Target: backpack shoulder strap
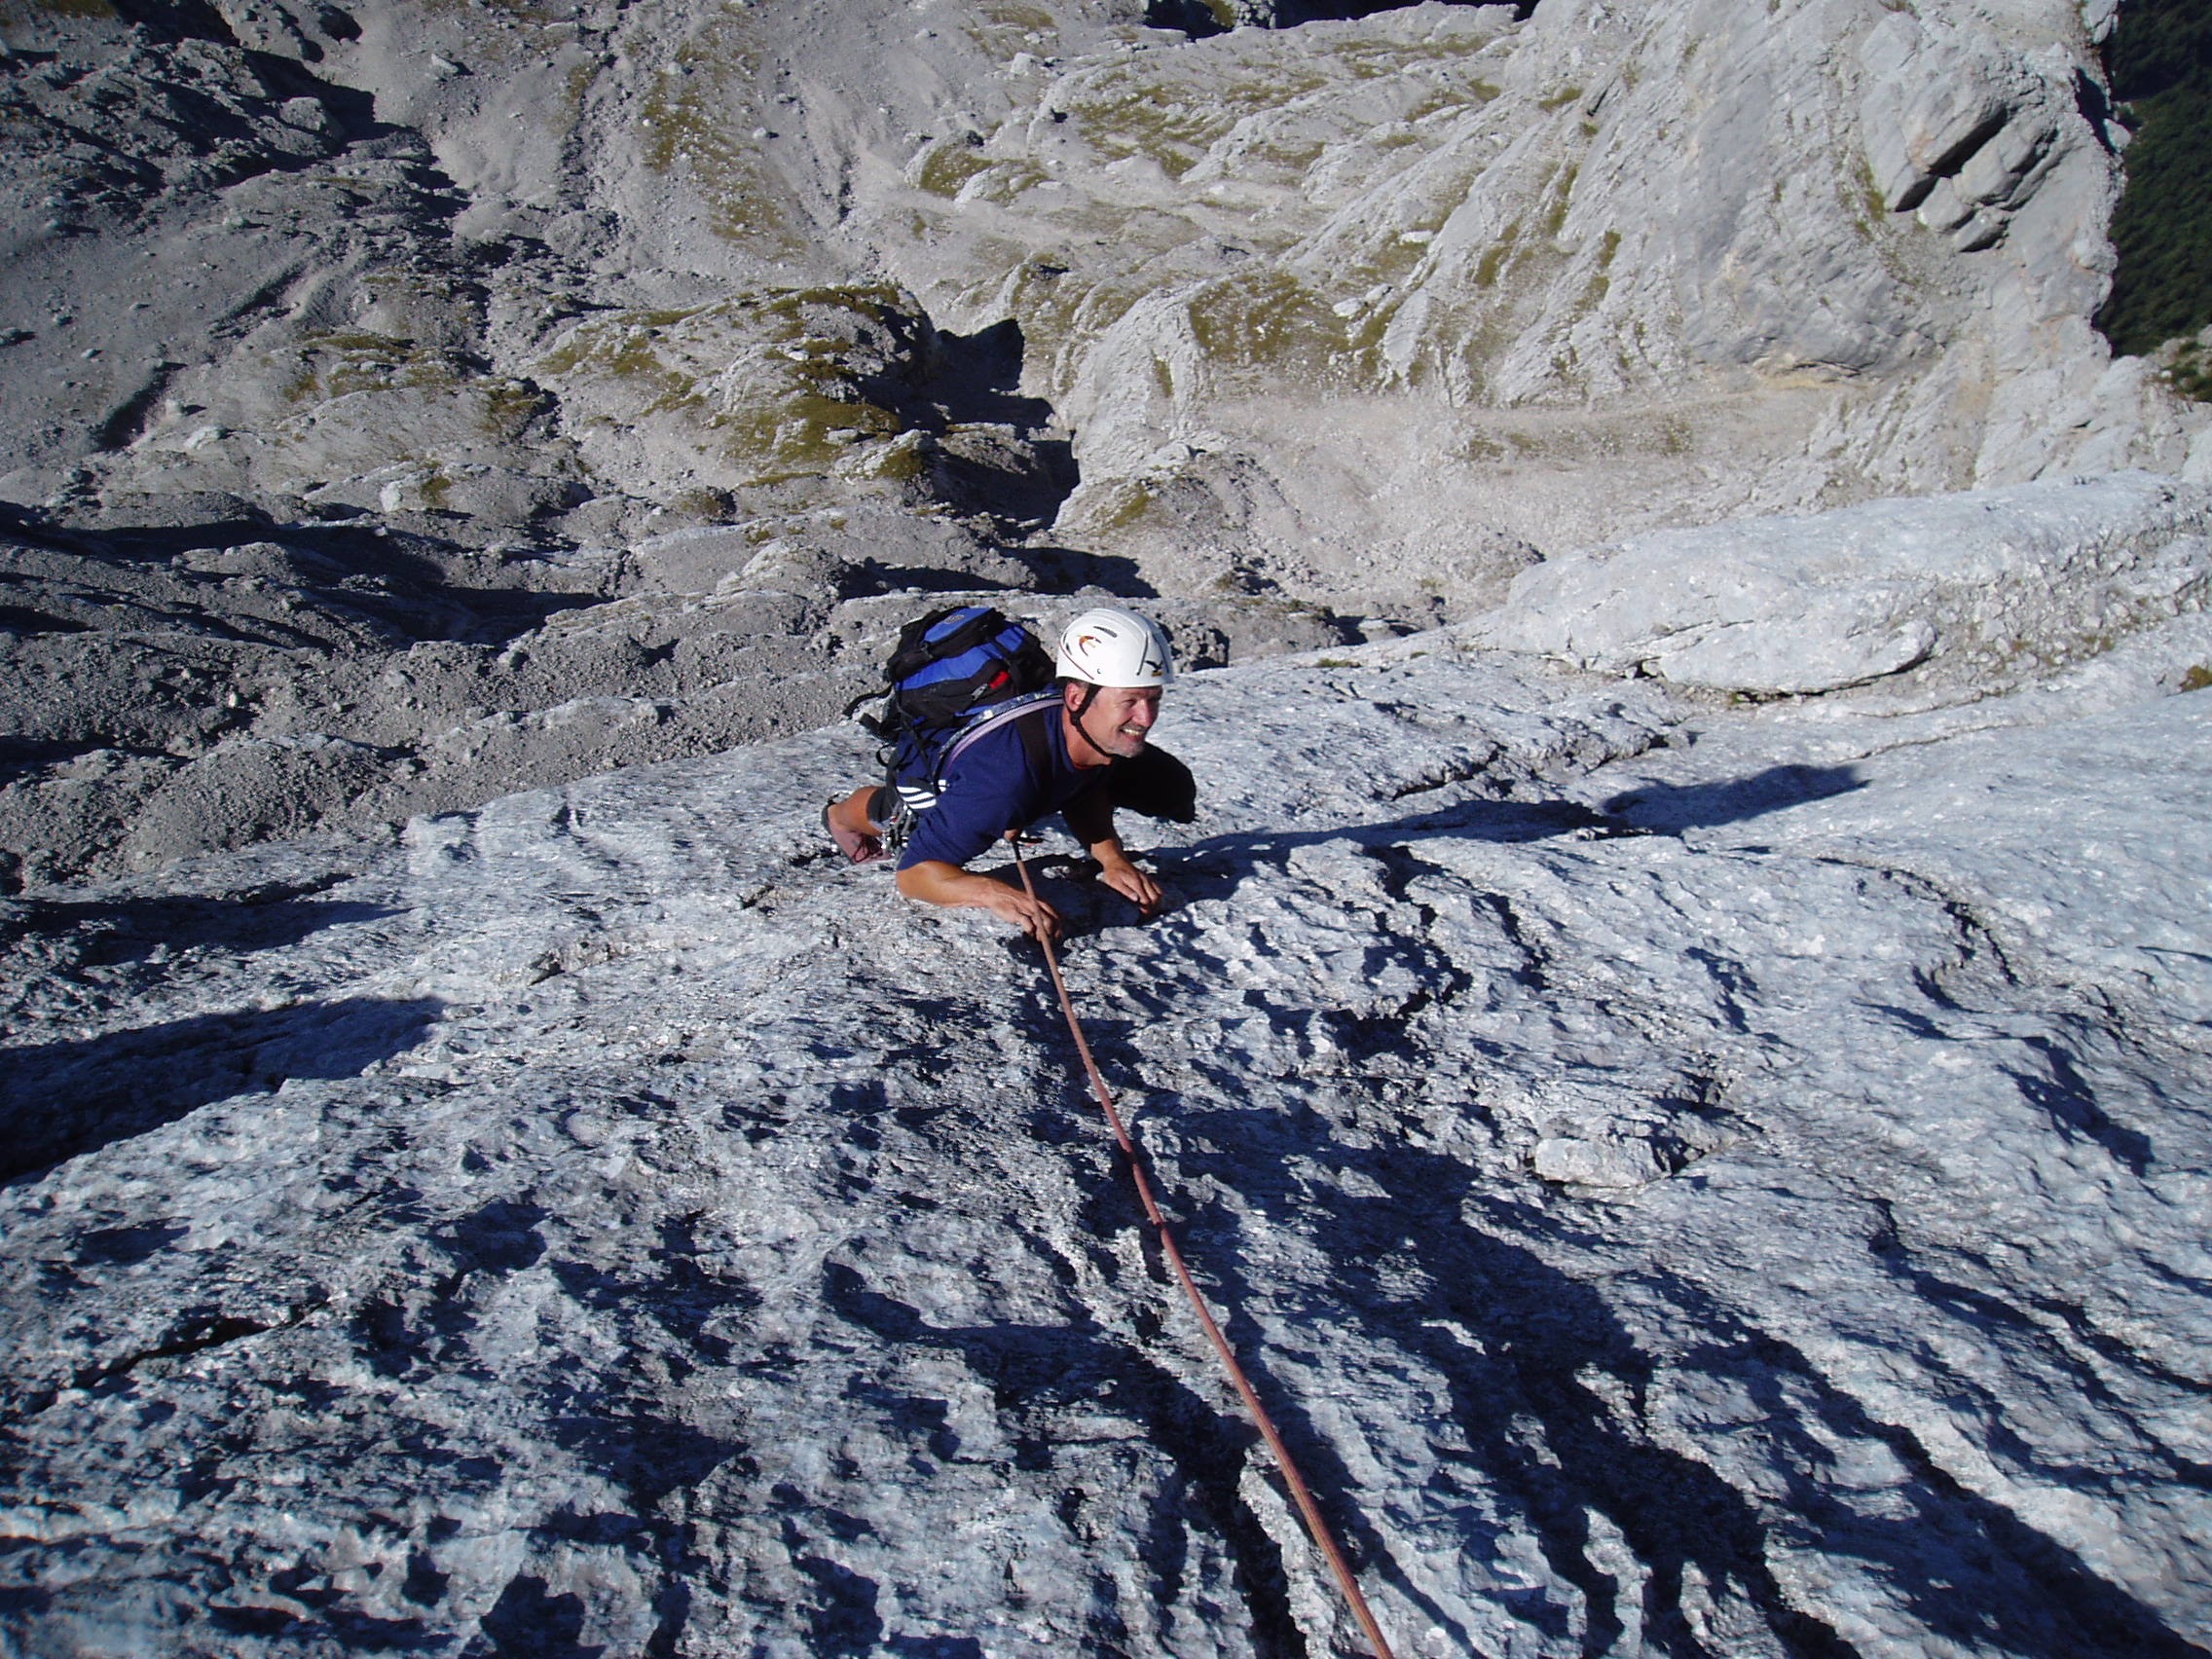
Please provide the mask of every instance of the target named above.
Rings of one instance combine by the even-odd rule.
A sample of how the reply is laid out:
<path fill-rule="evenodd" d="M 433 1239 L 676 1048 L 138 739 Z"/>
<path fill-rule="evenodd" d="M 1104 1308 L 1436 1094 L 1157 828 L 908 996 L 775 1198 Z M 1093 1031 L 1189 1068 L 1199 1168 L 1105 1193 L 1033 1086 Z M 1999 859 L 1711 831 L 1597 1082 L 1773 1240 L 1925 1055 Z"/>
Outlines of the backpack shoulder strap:
<path fill-rule="evenodd" d="M 1034 770 L 1041 776 L 1049 772 L 1051 762 L 1049 721 L 1042 719 L 1023 719 L 1018 721 L 1017 730 L 1026 756 Z M 1041 695 L 1039 699 L 1040 707 L 1058 700 Z"/>
<path fill-rule="evenodd" d="M 1042 722 L 1024 719 L 1059 703 L 1057 691 L 1039 691 L 993 705 L 962 728 L 942 753 L 934 769 L 934 781 L 941 788 L 943 777 L 956 759 L 978 739 L 1010 722 L 1021 721 L 1019 733 L 1027 756 L 1041 768 L 1049 762 L 1049 736 Z"/>

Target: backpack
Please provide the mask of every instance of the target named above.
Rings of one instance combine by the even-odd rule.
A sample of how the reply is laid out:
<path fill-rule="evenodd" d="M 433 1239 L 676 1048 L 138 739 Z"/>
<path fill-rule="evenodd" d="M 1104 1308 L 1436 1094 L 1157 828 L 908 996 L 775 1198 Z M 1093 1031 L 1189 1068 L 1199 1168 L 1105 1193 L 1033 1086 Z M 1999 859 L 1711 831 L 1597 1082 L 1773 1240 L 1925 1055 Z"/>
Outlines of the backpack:
<path fill-rule="evenodd" d="M 910 733 L 930 747 L 959 731 L 976 715 L 995 705 L 1048 688 L 1055 676 L 1053 662 L 1028 628 L 988 607 L 963 606 L 935 610 L 904 628 L 884 671 L 888 688 L 880 717 L 862 717 L 863 725 L 890 745 Z"/>

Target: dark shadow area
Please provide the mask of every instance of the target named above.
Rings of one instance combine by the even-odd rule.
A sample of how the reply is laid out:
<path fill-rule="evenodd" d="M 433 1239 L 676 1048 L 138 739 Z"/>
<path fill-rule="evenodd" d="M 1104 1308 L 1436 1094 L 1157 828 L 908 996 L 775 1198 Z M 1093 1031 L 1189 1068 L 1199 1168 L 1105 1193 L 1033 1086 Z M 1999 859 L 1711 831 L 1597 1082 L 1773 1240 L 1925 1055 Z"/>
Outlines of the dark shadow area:
<path fill-rule="evenodd" d="M 208 1103 L 250 1092 L 271 1092 L 290 1078 L 345 1079 L 420 1042 L 444 1006 L 437 999 L 384 1000 L 363 998 L 303 1005 L 279 1011 L 210 1014 L 82 1040 L 0 1050 L 0 1182 L 15 1182 L 103 1146 L 158 1128 Z"/>
<path fill-rule="evenodd" d="M 1187 1525 L 1221 1537 L 1235 1560 L 1236 1587 L 1253 1619 L 1254 1652 L 1262 1659 L 1305 1659 L 1307 1650 L 1292 1613 L 1280 1554 L 1238 1493 L 1246 1453 L 1259 1439 L 1248 1423 L 1222 1415 L 1138 1349 L 1086 1318 L 1065 1326 L 937 1326 L 911 1306 L 873 1290 L 850 1266 L 826 1264 L 824 1306 L 888 1343 L 947 1347 L 989 1385 L 1017 1468 L 1051 1469 L 1061 1435 L 1059 1414 L 1111 1414 L 1144 1425 L 1148 1442 L 1170 1460 L 1180 1485 L 1170 1484 L 1150 1532 L 1130 1542 L 1137 1559 L 1160 1580 L 1162 1600 L 1179 1596 L 1189 1566 L 1183 1529 Z M 940 1399 L 895 1396 L 875 1387 L 864 1404 L 941 1459 L 961 1451 Z M 1098 1197 L 1112 1214 L 1091 1218 L 1102 1233 L 1142 1222 L 1133 1198 L 1119 1184 Z"/>
<path fill-rule="evenodd" d="M 684 1423 L 597 1388 L 579 1387 L 556 1391 L 543 1400 L 546 1423 L 557 1445 L 626 1490 L 639 1515 L 648 1517 L 670 1493 L 696 1487 L 722 1465 L 743 1455 L 740 1445 L 700 1432 Z"/>
<path fill-rule="evenodd" d="M 1145 22 L 1152 27 L 1180 29 L 1198 39 L 1217 34 L 1238 25 L 1286 28 L 1313 21 L 1355 18 L 1407 7 L 1419 0 L 1148 0 Z M 1538 0 L 1511 0 L 1516 21 L 1525 21 L 1537 10 Z M 1444 0 L 1449 4 L 1481 5 L 1498 0 Z"/>
<path fill-rule="evenodd" d="M 188 1224 L 163 1222 L 98 1230 L 76 1238 L 73 1258 L 78 1264 L 104 1266 L 129 1266 L 151 1258 L 190 1233 Z"/>
<path fill-rule="evenodd" d="M 2139 1178 L 2147 1173 L 2153 1158 L 2149 1138 L 2113 1121 L 2098 1104 L 2094 1088 L 2068 1052 L 2047 1038 L 2029 1037 L 2025 1042 L 2040 1053 L 2050 1070 L 2046 1077 L 2009 1073 L 2024 1098 L 2047 1115 L 2055 1131 L 2071 1141 L 2077 1133 L 2092 1141 Z"/>
<path fill-rule="evenodd" d="M 1724 1379 L 1746 1400 L 1764 1445 L 1759 1467 L 1780 1491 L 1744 1491 L 1704 1462 L 1660 1446 L 1645 1425 L 1645 1398 L 1655 1368 L 1596 1290 L 1547 1263 L 1540 1246 L 1575 1222 L 1481 1190 L 1465 1164 L 1400 1144 L 1348 1148 L 1318 1114 L 1295 1110 L 1262 1116 L 1176 1106 L 1186 1147 L 1233 1146 L 1234 1153 L 1183 1152 L 1184 1166 L 1233 1189 L 1274 1225 L 1311 1234 L 1322 1256 L 1346 1268 L 1315 1318 L 1353 1318 L 1413 1353 L 1449 1387 L 1452 1424 L 1466 1438 L 1467 1482 L 1483 1486 L 1536 1537 L 1553 1574 L 1580 1592 L 1584 1652 L 1612 1652 L 1628 1631 L 1618 1610 L 1626 1595 L 1640 1603 L 1642 1650 L 1676 1659 L 1709 1659 L 1712 1650 L 1685 1608 L 1706 1587 L 1750 1607 L 1791 1659 L 1844 1659 L 1862 1652 L 1768 1567 L 1776 1540 L 1860 1563 L 1921 1627 L 1969 1650 L 2041 1659 L 2125 1653 L 2151 1659 L 2203 1658 L 2145 1605 L 2008 1508 L 1971 1492 L 1926 1456 L 1912 1433 L 1875 1419 L 1788 1345 L 1754 1329 L 1692 1283 L 1660 1274 L 1661 1290 L 1707 1341 L 1667 1365 Z M 1202 1209 L 1186 1224 L 1186 1237 L 1257 1378 L 1267 1376 L 1255 1327 L 1234 1311 L 1263 1293 L 1236 1270 L 1237 1217 Z M 1262 1392 L 1311 1481 L 1333 1493 L 1354 1491 L 1350 1476 L 1291 1397 L 1262 1380 Z M 1879 1443 L 1907 1474 L 1874 1497 L 1835 1470 L 1838 1442 Z M 1572 1637 L 1569 1607 L 1533 1589 L 1505 1595 L 1515 1616 L 1553 1643 Z M 1595 1509 L 1625 1536 L 1646 1577 L 1635 1592 L 1603 1564 L 1607 1544 L 1589 1522 Z M 1356 1513 L 1341 1521 L 1374 1569 L 1419 1604 Z M 1992 1448 L 2058 1485 L 2066 1475 L 2018 1442 Z M 1995 1315 L 1967 1302 L 1948 1303 L 1947 1316 L 1984 1329 Z M 1318 1156 L 1339 1179 L 1320 1182 L 1289 1173 Z M 1487 1531 L 1463 1540 L 1477 1560 L 1497 1547 Z"/>
<path fill-rule="evenodd" d="M 659 1244 L 645 1252 L 636 1273 L 618 1273 L 573 1261 L 555 1261 L 550 1269 L 567 1292 L 584 1306 L 606 1312 L 645 1318 L 658 1326 L 678 1349 L 698 1354 L 706 1363 L 726 1364 L 732 1361 L 731 1345 L 710 1327 L 759 1306 L 759 1293 L 749 1283 L 709 1273 L 698 1264 L 694 1217 L 663 1221 Z"/>
<path fill-rule="evenodd" d="M 1053 434 L 1053 410 L 1047 400 L 1020 394 L 1026 344 L 1018 319 L 1009 318 L 968 336 L 942 331 L 935 336 L 931 374 L 915 387 L 923 406 L 905 413 L 939 440 L 928 464 L 934 493 L 960 511 L 987 516 L 1007 535 L 1024 533 L 1049 524 L 1081 479 L 1069 441 Z"/>
<path fill-rule="evenodd" d="M 39 548 L 125 571 L 144 570 L 160 584 L 174 583 L 173 595 L 148 595 L 135 583 L 117 594 L 127 605 L 174 610 L 183 630 L 276 645 L 326 644 L 310 632 L 282 639 L 267 619 L 225 618 L 218 589 L 230 578 L 226 572 L 160 569 L 181 555 L 265 541 L 279 544 L 304 567 L 289 589 L 314 608 L 368 625 L 395 647 L 432 639 L 496 645 L 537 627 L 561 611 L 603 603 L 601 594 L 540 591 L 524 585 L 466 586 L 452 579 L 452 565 L 476 572 L 498 570 L 498 561 L 454 544 L 388 529 L 344 523 L 283 523 L 238 502 L 240 516 L 193 523 L 92 530 L 55 524 L 34 510 L 0 501 L 0 533 Z M 39 631 L 84 631 L 84 625 L 18 606 Z M 193 595 L 203 587 L 211 595 L 205 608 L 194 603 Z M 521 579 L 533 568 L 526 562 L 509 566 Z M 100 577 L 88 571 L 83 583 L 96 591 Z"/>
<path fill-rule="evenodd" d="M 440 1653 L 450 1651 L 450 1638 L 416 1619 L 391 1620 L 378 1617 L 343 1605 L 343 1593 L 313 1583 L 320 1573 L 310 1567 L 277 1570 L 270 1579 L 272 1589 L 314 1610 L 311 1615 L 298 1615 L 283 1607 L 253 1604 L 207 1606 L 207 1621 L 226 1636 L 280 1640 L 300 1651 L 336 1649 L 368 1653 Z"/>
<path fill-rule="evenodd" d="M 1273 28 L 1293 27 L 1307 22 L 1350 19 L 1402 9 L 1418 0 L 1270 0 Z M 1525 20 L 1536 10 L 1536 0 L 1517 0 L 1514 6 L 1517 20 Z M 1482 5 L 1495 0 L 1444 0 L 1448 4 Z"/>
<path fill-rule="evenodd" d="M 1737 823 L 1808 802 L 1859 790 L 1866 786 L 1852 765 L 1819 767 L 1786 763 L 1749 777 L 1681 786 L 1648 786 L 1607 799 L 1602 810 L 1640 828 L 1671 833 L 1690 829 Z"/>
<path fill-rule="evenodd" d="M 277 888 L 265 897 L 209 899 L 166 897 L 113 902 L 20 899 L 0 909 L 0 947 L 28 936 L 68 935 L 66 957 L 76 966 L 100 966 L 142 961 L 161 949 L 172 952 L 203 948 L 240 953 L 291 945 L 326 928 L 380 919 L 399 912 L 386 906 L 346 901 L 315 901 L 301 897 L 318 890 L 313 886 Z"/>
<path fill-rule="evenodd" d="M 603 1645 L 581 1643 L 586 1609 L 582 1598 L 572 1593 L 549 1596 L 544 1579 L 525 1573 L 516 1575 L 504 1588 L 497 1604 L 479 1619 L 479 1633 L 461 1651 L 463 1659 L 598 1659 L 608 1651 Z"/>
<path fill-rule="evenodd" d="M 990 580 L 964 570 L 892 564 L 869 559 L 842 567 L 835 584 L 834 597 L 839 601 L 897 593 L 967 593 L 980 591 L 1007 591 L 1007 584 Z"/>
<path fill-rule="evenodd" d="M 882 1589 L 875 1581 L 828 1557 L 810 1552 L 805 1534 L 787 1518 L 783 1526 L 784 1542 L 793 1565 L 814 1588 L 797 1609 L 807 1620 L 809 1659 L 868 1659 L 876 1653 L 885 1629 L 877 1610 Z"/>
<path fill-rule="evenodd" d="M 0 735 L 0 770 L 16 770 L 38 767 L 68 761 L 102 747 L 92 743 L 38 740 L 10 735 Z"/>
<path fill-rule="evenodd" d="M 20 637 L 29 637 L 45 634 L 85 632 L 90 625 L 71 618 L 61 617 L 25 606 L 0 605 L 0 630 Z"/>
<path fill-rule="evenodd" d="M 1042 593 L 1070 594 L 1088 588 L 1101 589 L 1123 598 L 1140 599 L 1158 597 L 1156 588 L 1143 575 L 1135 561 L 1121 555 L 1102 555 L 1035 541 L 1004 549 L 1008 555 L 1023 564 L 1030 571 L 1029 589 Z"/>
<path fill-rule="evenodd" d="M 943 330 L 937 334 L 938 370 L 925 387 L 948 419 L 1040 428 L 1051 424 L 1053 411 L 1046 400 L 1019 394 L 1026 350 L 1026 338 L 1017 318 L 1009 317 L 967 336 Z"/>

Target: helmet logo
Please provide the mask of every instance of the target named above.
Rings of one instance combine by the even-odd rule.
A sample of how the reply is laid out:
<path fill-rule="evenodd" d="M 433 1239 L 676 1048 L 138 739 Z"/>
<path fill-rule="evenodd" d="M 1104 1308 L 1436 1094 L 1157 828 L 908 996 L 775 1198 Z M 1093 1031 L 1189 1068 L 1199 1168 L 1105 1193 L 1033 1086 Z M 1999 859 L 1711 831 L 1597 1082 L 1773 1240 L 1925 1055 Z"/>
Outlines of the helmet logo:
<path fill-rule="evenodd" d="M 1155 624 L 1132 612 L 1105 607 L 1077 616 L 1060 636 L 1055 665 L 1060 675 L 1097 686 L 1145 687 L 1164 685 L 1173 680 L 1173 669 L 1167 645 Z"/>

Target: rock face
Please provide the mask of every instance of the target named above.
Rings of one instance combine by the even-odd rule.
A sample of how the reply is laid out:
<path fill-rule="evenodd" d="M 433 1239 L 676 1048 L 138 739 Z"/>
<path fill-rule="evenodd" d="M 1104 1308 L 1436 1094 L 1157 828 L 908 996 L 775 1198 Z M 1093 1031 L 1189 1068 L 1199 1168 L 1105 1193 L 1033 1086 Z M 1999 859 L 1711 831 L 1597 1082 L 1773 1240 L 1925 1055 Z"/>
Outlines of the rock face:
<path fill-rule="evenodd" d="M 1419 586 L 1498 535 L 1552 551 L 1634 529 L 2133 462 L 2181 472 L 2201 417 L 2160 397 L 2140 365 L 2115 367 L 2087 325 L 2110 271 L 2100 233 L 2118 178 L 2113 136 L 2078 89 L 2096 75 L 2072 6 L 2012 6 L 2003 19 L 1875 5 L 1624 7 L 1551 3 L 1522 20 L 1510 9 L 1423 6 L 1277 33 L 1246 30 L 1167 50 L 1142 42 L 1064 62 L 1030 113 L 924 152 L 884 212 L 919 212 L 935 234 L 897 254 L 909 283 L 948 319 L 1015 314 L 1034 348 L 1030 384 L 1071 424 L 1085 481 L 1060 516 L 1063 529 L 1165 569 L 1196 547 L 1231 569 L 1309 591 Z"/>
<path fill-rule="evenodd" d="M 2175 623 L 2198 632 L 2212 575 L 2212 492 L 2139 473 L 2033 485 L 1910 502 L 1887 501 L 1807 518 L 1759 520 L 1652 535 L 1542 564 L 1516 579 L 1507 604 L 1476 626 L 1494 645 L 1563 656 L 1587 667 L 1651 674 L 1679 685 L 1760 695 L 1817 693 L 1878 681 L 1950 695 L 2009 687 L 2104 654 L 2122 639 Z"/>
<path fill-rule="evenodd" d="M 1035 954 L 978 914 L 918 911 L 827 846 L 816 814 L 875 762 L 841 709 L 922 608 L 977 595 L 1042 624 L 1117 594 L 1161 616 L 1185 666 L 1161 737 L 1200 777 L 1199 822 L 1140 834 L 1174 902 L 1148 925 L 1047 849 L 1074 986 L 1199 1272 L 1404 1654 L 2048 1658 L 2208 1650 L 2204 1257 L 2210 625 L 2206 418 L 2093 334 L 2117 163 L 2089 44 L 2113 11 L 2045 0 L 1398 8 L 1255 0 L 1182 10 L 1115 0 L 482 5 L 69 2 L 1 15 L 0 325 L 0 1014 L 1 1647 L 27 1655 L 1322 1655 L 1357 1641 L 1160 1264 L 1079 1081 Z"/>
<path fill-rule="evenodd" d="M 2118 163 L 2084 18 L 2062 0 L 1970 7 L 1647 5 L 1147 7 L 1136 0 L 540 7 L 133 4 L 12 10 L 0 68 L 14 161 L 0 186 L 1 498 L 22 509 L 4 558 L 37 599 L 18 645 L 33 686 L 78 688 L 17 731 L 0 798 L 6 885 L 119 868 L 271 832 L 361 828 L 589 771 L 803 727 L 842 702 L 861 661 L 828 610 L 902 587 L 1168 596 L 1209 628 L 1300 645 L 1482 614 L 1541 556 L 1717 519 L 2136 465 L 2202 481 L 2201 412 L 2094 335 Z M 438 589 L 439 620 L 338 619 L 327 585 Z M 720 531 L 729 559 L 655 579 L 644 548 L 687 528 Z M 789 601 L 720 592 L 767 545 L 799 546 L 769 588 Z M 166 596 L 146 587 L 145 548 L 220 563 Z M 61 643 L 39 631 L 55 606 L 107 618 Z M 252 575 L 266 559 L 338 562 L 325 576 Z M 180 648 L 118 640 L 156 612 Z M 277 590 L 321 617 L 275 626 Z M 840 518 L 881 544 L 855 558 Z"/>
<path fill-rule="evenodd" d="M 1085 577 L 1113 572 L 1104 562 L 1042 553 L 1019 560 L 979 540 L 956 520 L 923 518 L 864 498 L 847 508 L 758 517 L 739 527 L 681 530 L 619 549 L 496 555 L 353 525 L 283 526 L 254 516 L 107 534 L 23 526 L 0 544 L 12 603 L 0 641 L 0 711 L 13 776 L 0 783 L 0 882 L 9 892 L 309 830 L 372 834 L 414 814 L 471 804 L 514 787 L 720 749 L 832 721 L 881 683 L 880 666 L 904 621 L 966 595 L 1049 628 L 1084 605 L 1022 591 L 1034 583 L 1103 597 Z M 1278 603 L 1156 602 L 1185 660 L 1199 666 L 1338 640 L 1348 625 Z"/>
<path fill-rule="evenodd" d="M 1073 916 L 1072 983 L 1204 1280 L 1334 1518 L 1400 1653 L 2186 1654 L 2205 1644 L 2201 1248 L 2204 957 L 2207 702 L 2045 687 L 1911 718 L 1852 701 L 1748 711 L 1481 653 L 1438 634 L 1186 680 L 1163 734 L 1203 782 L 1200 822 L 1146 837 L 1175 902 L 1149 927 L 1045 855 L 1046 888 Z M 11 1340 L 8 1641 L 22 1652 L 1259 1653 L 1357 1651 L 1297 1522 L 1158 1265 L 1082 1087 L 1035 954 L 974 914 L 918 912 L 825 848 L 814 808 L 866 759 L 835 729 L 417 820 L 398 849 L 282 847 L 177 867 L 166 879 L 8 903 L 4 1315 Z"/>
<path fill-rule="evenodd" d="M 1549 551 L 1634 529 L 2132 463 L 2182 473 L 2202 417 L 2095 339 L 2118 163 L 2082 18 L 2067 1 L 1898 11 L 1867 0 L 1751 12 L 1733 6 L 1420 6 L 1197 39 L 1147 25 L 1138 0 L 1074 0 L 1014 10 L 864 0 L 829 12 L 687 1 L 644 14 L 587 5 L 515 14 L 395 2 L 352 14 L 287 1 L 227 10 L 28 11 L 9 22 L 8 92 L 23 162 L 8 183 L 10 377 L 30 400 L 0 454 L 8 495 L 24 504 L 221 488 L 286 509 L 441 515 L 454 533 L 595 541 L 643 531 L 649 512 L 709 520 L 926 475 L 942 456 L 996 476 L 992 511 L 1033 527 L 1068 494 L 1051 446 L 1072 442 L 1084 483 L 1059 518 L 1062 539 L 1131 556 L 1179 592 L 1230 575 L 1319 599 L 1380 576 L 1394 597 L 1446 600 L 1524 543 Z M 1025 398 L 988 394 L 954 346 L 995 330 Z"/>

